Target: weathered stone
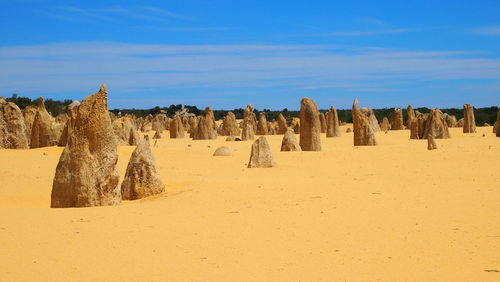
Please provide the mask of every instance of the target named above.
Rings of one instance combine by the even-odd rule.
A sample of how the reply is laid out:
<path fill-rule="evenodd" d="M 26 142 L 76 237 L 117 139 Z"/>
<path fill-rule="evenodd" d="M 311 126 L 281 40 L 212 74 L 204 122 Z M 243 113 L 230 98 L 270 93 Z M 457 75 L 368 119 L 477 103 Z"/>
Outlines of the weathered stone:
<path fill-rule="evenodd" d="M 496 133 L 496 137 L 500 137 L 500 109 L 497 114 L 497 119 L 493 127 L 493 133 Z"/>
<path fill-rule="evenodd" d="M 154 134 L 153 139 L 161 139 L 162 137 L 160 130 L 158 130 L 155 132 L 155 136 Z"/>
<path fill-rule="evenodd" d="M 11 102 L 7 102 L 0 96 L 0 148 L 11 149 L 28 149 L 28 138 L 26 134 L 26 125 L 24 119 L 23 114 L 17 105 Z"/>
<path fill-rule="evenodd" d="M 300 146 L 298 143 L 294 133 L 292 129 L 288 129 L 284 136 L 282 140 L 281 149 L 281 151 L 302 151 Z"/>
<path fill-rule="evenodd" d="M 391 130 L 402 130 L 404 129 L 403 120 L 403 114 L 401 109 L 397 108 L 395 108 L 393 113 L 391 117 Z"/>
<path fill-rule="evenodd" d="M 327 127 L 325 114 L 321 112 L 319 112 L 320 128 L 320 132 L 322 133 L 326 133 Z"/>
<path fill-rule="evenodd" d="M 434 135 L 434 138 L 439 139 L 451 138 L 450 137 L 450 135 L 449 130 L 447 124 L 444 119 L 441 111 L 437 109 L 431 109 L 431 110 L 427 118 L 425 125 L 425 129 L 423 138 L 428 138 L 428 136 L 432 131 Z"/>
<path fill-rule="evenodd" d="M 337 113 L 336 108 L 332 105 L 329 111 L 326 116 L 326 137 L 340 137 L 341 135 L 340 131 L 340 127 Z"/>
<path fill-rule="evenodd" d="M 162 193 L 166 189 L 161 178 L 153 155 L 150 149 L 150 147 L 148 135 L 145 135 L 143 140 L 139 143 L 133 152 L 128 163 L 125 176 L 121 186 L 122 200 L 135 200 Z"/>
<path fill-rule="evenodd" d="M 248 104 L 244 111 L 244 120 L 246 120 L 251 123 L 254 134 L 256 133 L 257 127 L 256 115 L 255 114 L 253 111 L 253 106 L 250 104 Z M 250 139 L 248 140 L 254 140 L 252 139 L 254 138 Z"/>
<path fill-rule="evenodd" d="M 249 140 L 253 140 L 254 138 L 254 134 L 255 132 L 253 128 L 253 124 L 251 118 L 252 117 L 245 117 L 242 124 L 242 131 L 241 140 L 244 141 Z"/>
<path fill-rule="evenodd" d="M 435 141 L 435 139 L 433 135 L 434 134 L 429 134 L 427 138 L 428 142 L 428 150 L 432 150 L 437 149 L 437 145 Z"/>
<path fill-rule="evenodd" d="M 217 135 L 216 131 L 216 126 L 213 112 L 209 106 L 207 106 L 204 115 L 202 115 L 197 126 L 196 132 L 195 133 L 193 137 L 193 140 L 201 140 L 216 139 Z"/>
<path fill-rule="evenodd" d="M 321 128 L 318 109 L 316 103 L 312 100 L 308 98 L 304 98 L 301 100 L 300 121 L 300 146 L 303 151 L 321 151 L 321 143 L 320 136 Z"/>
<path fill-rule="evenodd" d="M 248 168 L 265 168 L 276 167 L 276 163 L 274 161 L 271 150 L 267 141 L 265 137 L 261 135 L 252 145 L 250 159 L 248 163 Z"/>
<path fill-rule="evenodd" d="M 444 117 L 446 122 L 449 128 L 450 127 L 457 127 L 457 120 L 455 116 L 454 115 L 444 114 Z"/>
<path fill-rule="evenodd" d="M 61 155 L 56 169 L 51 196 L 51 207 L 55 208 L 74 207 L 83 207 L 107 205 L 117 205 L 121 203 L 121 195 L 117 165 L 118 158 L 117 149 L 118 142 L 113 129 L 108 111 L 107 100 L 107 87 L 103 84 L 99 91 L 83 100 L 78 109 L 73 132 L 70 136 L 67 145 Z"/>
<path fill-rule="evenodd" d="M 383 117 L 382 122 L 380 124 L 380 130 L 382 131 L 386 131 L 390 130 L 390 124 L 387 117 Z"/>
<path fill-rule="evenodd" d="M 292 129 L 293 129 L 295 134 L 299 134 L 300 132 L 300 120 L 301 119 L 293 117 L 295 118 L 292 119 Z"/>
<path fill-rule="evenodd" d="M 362 146 L 377 145 L 373 129 L 370 125 L 368 113 L 361 112 L 358 106 L 358 99 L 355 99 L 353 105 L 352 109 L 354 140 L 354 146 Z"/>
<path fill-rule="evenodd" d="M 266 135 L 268 134 L 268 130 L 266 117 L 264 113 L 260 111 L 259 115 L 259 119 L 257 123 L 257 127 L 256 134 L 259 135 Z"/>
<path fill-rule="evenodd" d="M 178 116 L 173 118 L 170 124 L 170 131 L 169 129 L 170 138 L 174 139 L 179 138 L 184 138 L 185 136 L 183 124 L 182 125 L 181 118 Z"/>
<path fill-rule="evenodd" d="M 373 109 L 362 108 L 361 111 L 364 114 L 368 117 L 369 126 L 371 127 L 373 132 L 377 132 L 380 131 L 380 127 L 378 123 L 378 121 L 374 113 Z"/>
<path fill-rule="evenodd" d="M 193 138 L 197 130 L 198 125 L 199 121 L 199 118 L 195 116 L 191 116 L 189 119 L 190 128 L 189 133 L 189 138 Z"/>
<path fill-rule="evenodd" d="M 232 154 L 231 150 L 228 147 L 224 146 L 220 146 L 222 147 L 218 147 L 213 154 L 213 156 L 231 156 Z"/>
<path fill-rule="evenodd" d="M 130 117 L 126 116 L 121 117 L 116 119 L 112 123 L 114 131 L 117 137 L 118 141 L 120 145 L 125 145 L 136 146 L 140 139 L 134 121 Z M 133 136 L 131 139 L 131 135 Z"/>
<path fill-rule="evenodd" d="M 284 134 L 286 133 L 288 128 L 286 118 L 285 120 L 284 116 L 280 113 L 278 117 L 278 134 Z"/>
<path fill-rule="evenodd" d="M 235 116 L 233 112 L 228 112 L 224 118 L 222 124 L 220 128 L 220 130 L 218 130 L 218 134 L 222 136 L 238 136 L 242 133 L 238 126 Z"/>
<path fill-rule="evenodd" d="M 43 98 L 40 96 L 40 101 L 37 110 L 33 123 L 31 131 L 30 142 L 30 148 L 37 148 L 49 146 L 55 146 L 58 142 L 63 130 L 63 125 L 56 123 L 54 118 L 47 112 L 45 107 Z"/>
<path fill-rule="evenodd" d="M 410 121 L 414 120 L 416 118 L 415 113 L 411 105 L 408 105 L 406 112 L 407 112 L 407 126 L 406 126 L 408 130 L 410 127 Z"/>
<path fill-rule="evenodd" d="M 463 104 L 464 114 L 463 133 L 475 133 L 476 131 L 476 126 L 475 122 L 474 109 L 472 105 L 468 104 Z"/>
<path fill-rule="evenodd" d="M 23 115 L 26 127 L 26 135 L 28 139 L 28 146 L 30 141 L 31 135 L 31 131 L 36 114 L 38 110 L 38 107 L 33 105 L 31 105 L 26 107 L 25 107 L 22 112 L 23 112 Z"/>
<path fill-rule="evenodd" d="M 277 121 L 273 120 L 272 122 L 268 122 L 267 125 L 268 131 L 268 135 L 276 135 L 278 131 L 278 125 Z"/>
<path fill-rule="evenodd" d="M 68 107 L 68 120 L 67 120 L 61 135 L 58 142 L 58 146 L 66 146 L 69 139 L 69 136 L 72 134 L 78 110 L 80 103 L 79 101 L 73 101 Z"/>

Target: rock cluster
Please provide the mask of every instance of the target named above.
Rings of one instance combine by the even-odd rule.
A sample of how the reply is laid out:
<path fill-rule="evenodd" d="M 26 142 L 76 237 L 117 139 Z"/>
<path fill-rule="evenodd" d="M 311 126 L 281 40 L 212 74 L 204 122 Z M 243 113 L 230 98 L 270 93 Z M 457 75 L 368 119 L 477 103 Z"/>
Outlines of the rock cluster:
<path fill-rule="evenodd" d="M 114 120 L 112 123 L 114 131 L 117 137 L 118 141 L 120 145 L 125 145 L 136 146 L 139 141 L 139 135 L 135 123 L 131 117 L 127 116 L 123 116 Z"/>

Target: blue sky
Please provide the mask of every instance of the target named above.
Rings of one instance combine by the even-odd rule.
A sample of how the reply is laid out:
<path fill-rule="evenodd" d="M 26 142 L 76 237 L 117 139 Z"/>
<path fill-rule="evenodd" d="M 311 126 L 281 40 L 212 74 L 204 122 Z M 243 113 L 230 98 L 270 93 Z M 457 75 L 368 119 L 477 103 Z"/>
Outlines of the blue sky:
<path fill-rule="evenodd" d="M 334 104 L 338 108 L 350 108 L 355 97 L 359 97 L 361 106 L 377 108 L 398 106 L 461 107 L 463 103 L 471 103 L 477 107 L 500 106 L 500 1 L 338 1 L 104 1 L 14 1 L 0 1 L 0 95 L 9 96 L 14 93 L 34 98 L 40 96 L 57 99 L 69 98 L 79 100 L 96 91 L 103 82 L 108 85 L 110 108 L 146 108 L 180 103 L 201 106 L 211 105 L 214 109 L 233 109 L 251 103 L 258 109 L 298 109 L 303 96 L 315 99 L 319 107 L 325 109 Z"/>

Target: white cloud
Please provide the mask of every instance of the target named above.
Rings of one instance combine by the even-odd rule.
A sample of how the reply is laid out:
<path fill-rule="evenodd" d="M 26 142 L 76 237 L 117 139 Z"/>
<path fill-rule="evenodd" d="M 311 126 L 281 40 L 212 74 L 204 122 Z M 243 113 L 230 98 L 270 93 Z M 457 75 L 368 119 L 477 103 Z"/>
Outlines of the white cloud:
<path fill-rule="evenodd" d="M 500 36 L 500 26 L 488 26 L 490 27 L 485 27 L 473 29 L 471 31 L 475 34 L 479 35 L 494 36 Z"/>
<path fill-rule="evenodd" d="M 478 54 L 459 51 L 414 51 L 391 49 L 363 48 L 347 49 L 336 46 L 310 45 L 156 45 L 103 42 L 66 43 L 25 46 L 0 47 L 0 93 L 26 93 L 79 92 L 83 89 L 93 89 L 97 83 L 105 82 L 122 91 L 153 88 L 188 89 L 196 88 L 205 89 L 238 89 L 280 87 L 286 89 L 315 89 L 324 88 L 365 91 L 387 91 L 403 82 L 461 80 L 497 80 L 500 76 L 500 59 L 482 57 Z"/>

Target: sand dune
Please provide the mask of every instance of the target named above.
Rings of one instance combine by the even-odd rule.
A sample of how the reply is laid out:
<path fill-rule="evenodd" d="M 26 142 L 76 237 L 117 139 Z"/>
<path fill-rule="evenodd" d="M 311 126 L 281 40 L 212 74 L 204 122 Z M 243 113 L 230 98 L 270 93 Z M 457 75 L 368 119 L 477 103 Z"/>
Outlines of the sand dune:
<path fill-rule="evenodd" d="M 491 127 L 477 127 L 477 133 L 463 135 L 462 128 L 450 128 L 452 139 L 437 139 L 438 150 L 427 151 L 427 140 L 409 140 L 409 130 L 376 132 L 378 146 L 353 147 L 353 135 L 342 125 L 340 138 L 321 138 L 323 151 L 319 152 L 280 152 L 282 135 L 267 136 L 278 168 L 246 169 L 252 141 L 228 142 L 221 135 L 214 140 L 169 139 L 166 133 L 152 149 L 163 180 L 167 186 L 165 194 L 136 201 L 124 201 L 121 206 L 65 209 L 50 209 L 50 196 L 55 169 L 63 147 L 50 147 L 28 150 L 0 150 L 0 281 L 34 280 L 101 280 L 238 281 L 375 281 L 379 280 L 414 281 L 499 281 L 500 269 L 500 139 L 491 134 Z M 134 147 L 120 146 L 118 150 L 120 178 L 124 176 L 127 163 Z M 215 148 L 226 145 L 234 154 L 230 157 L 212 157 Z"/>

